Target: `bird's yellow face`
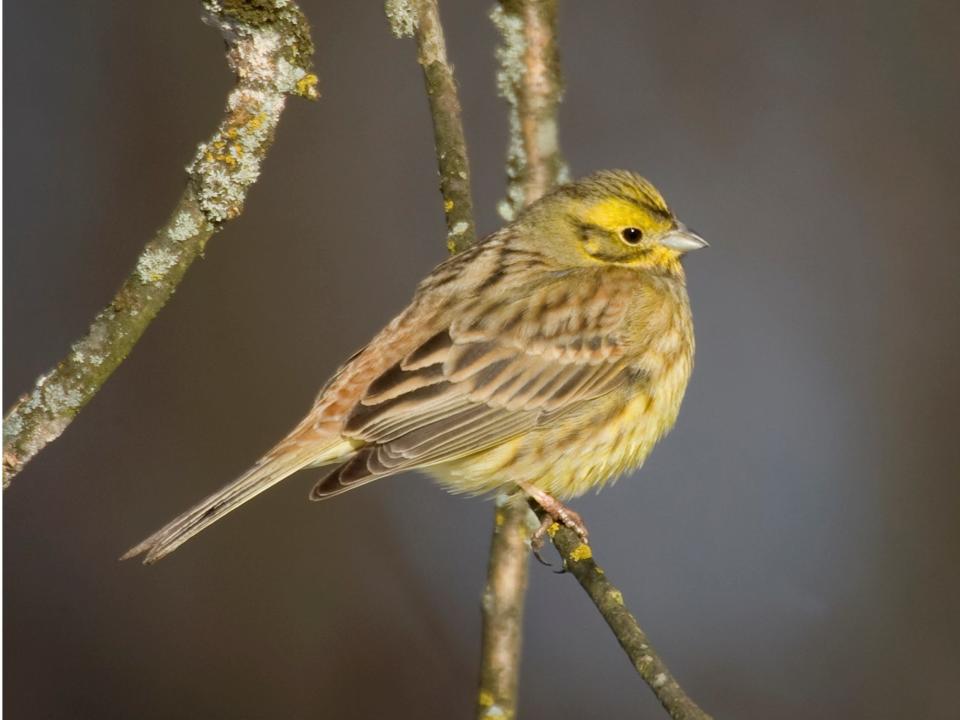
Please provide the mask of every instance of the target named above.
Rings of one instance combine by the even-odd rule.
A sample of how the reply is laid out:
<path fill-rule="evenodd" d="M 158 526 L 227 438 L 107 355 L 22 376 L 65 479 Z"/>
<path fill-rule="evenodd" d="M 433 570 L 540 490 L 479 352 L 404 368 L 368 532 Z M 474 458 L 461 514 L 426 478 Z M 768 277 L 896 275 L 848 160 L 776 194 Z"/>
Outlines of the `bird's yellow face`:
<path fill-rule="evenodd" d="M 657 190 L 648 182 L 635 174 L 623 171 L 605 171 L 563 188 L 544 199 L 540 218 L 550 217 L 548 232 L 553 253 L 562 262 L 578 266 L 604 264 L 654 270 L 679 271 L 681 257 L 687 252 L 706 246 L 706 242 L 677 220 Z"/>

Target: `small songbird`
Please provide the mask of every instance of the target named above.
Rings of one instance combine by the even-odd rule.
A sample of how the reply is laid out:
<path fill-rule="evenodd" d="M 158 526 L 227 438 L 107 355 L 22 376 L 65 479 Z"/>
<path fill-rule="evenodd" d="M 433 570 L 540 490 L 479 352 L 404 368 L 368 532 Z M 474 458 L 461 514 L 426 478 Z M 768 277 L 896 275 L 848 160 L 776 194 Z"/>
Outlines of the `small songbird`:
<path fill-rule="evenodd" d="M 250 470 L 128 551 L 124 558 L 145 554 L 144 563 L 154 562 L 253 497 L 301 469 L 333 466 L 312 490 L 311 499 L 325 499 L 406 470 L 422 469 L 451 491 L 476 495 L 522 490 L 552 517 L 587 537 L 581 518 L 562 503 L 641 465 L 657 440 L 673 426 L 693 367 L 694 336 L 681 256 L 708 244 L 677 220 L 659 193 L 647 180 L 627 171 L 603 171 L 559 187 L 526 209 L 515 221 L 439 265 L 420 284 L 409 306 L 341 367 L 324 386 L 306 417 Z"/>

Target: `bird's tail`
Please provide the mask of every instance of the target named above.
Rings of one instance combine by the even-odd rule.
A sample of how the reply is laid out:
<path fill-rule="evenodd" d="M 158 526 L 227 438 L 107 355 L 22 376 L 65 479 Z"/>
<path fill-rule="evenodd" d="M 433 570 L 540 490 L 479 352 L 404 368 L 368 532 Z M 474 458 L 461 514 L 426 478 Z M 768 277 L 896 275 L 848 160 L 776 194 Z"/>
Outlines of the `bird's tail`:
<path fill-rule="evenodd" d="M 283 443 L 265 456 L 247 472 L 175 519 L 125 553 L 121 561 L 144 554 L 144 564 L 150 564 L 163 558 L 192 537 L 257 495 L 299 470 L 311 466 L 316 466 L 334 462 L 351 448 L 343 441 L 339 441 L 326 448 L 291 448 L 288 443 Z"/>

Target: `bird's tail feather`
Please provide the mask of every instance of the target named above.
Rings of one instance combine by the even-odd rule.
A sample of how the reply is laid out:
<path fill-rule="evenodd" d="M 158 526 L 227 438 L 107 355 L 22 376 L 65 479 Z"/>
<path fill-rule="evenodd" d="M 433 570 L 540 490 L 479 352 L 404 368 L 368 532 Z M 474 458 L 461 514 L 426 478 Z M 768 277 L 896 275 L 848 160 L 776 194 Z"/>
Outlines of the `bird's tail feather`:
<path fill-rule="evenodd" d="M 305 448 L 300 452 L 293 451 L 269 453 L 243 475 L 204 500 L 169 523 L 124 554 L 121 561 L 144 554 L 144 564 L 150 564 L 166 556 L 192 537 L 257 495 L 299 470 L 309 466 L 323 465 L 329 454 L 331 463 L 340 455 L 339 449 L 332 446 L 327 453 L 318 453 L 315 447 L 311 452 Z"/>

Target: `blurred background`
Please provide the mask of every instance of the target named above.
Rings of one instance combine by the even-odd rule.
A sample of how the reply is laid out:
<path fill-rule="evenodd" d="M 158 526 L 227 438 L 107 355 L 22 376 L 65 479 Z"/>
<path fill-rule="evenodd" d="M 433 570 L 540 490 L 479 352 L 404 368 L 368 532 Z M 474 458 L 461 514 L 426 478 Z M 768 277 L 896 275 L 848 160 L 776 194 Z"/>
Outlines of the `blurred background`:
<path fill-rule="evenodd" d="M 944 2 L 562 2 L 560 37 L 567 89 L 560 136 L 574 175 L 612 166 L 638 170 L 657 183 L 679 215 L 713 244 L 686 262 L 698 337 L 697 366 L 678 425 L 639 473 L 575 504 L 591 528 L 595 552 L 688 692 L 718 718 L 955 718 L 960 661 L 960 498 L 958 278 L 960 271 L 960 41 L 960 4 Z M 296 475 L 152 568 L 115 561 L 125 549 L 240 472 L 301 416 L 328 375 L 400 308 L 445 251 L 430 122 L 413 42 L 392 39 L 380 3 L 303 2 L 317 47 L 321 102 L 292 101 L 244 215 L 216 237 L 132 354 L 61 439 L 37 457 L 4 495 L 4 708 L 12 718 L 143 718 L 470 717 L 476 690 L 481 594 L 492 516 L 490 503 L 449 496 L 419 475 L 393 478 L 324 505 L 305 501 L 317 473 Z M 115 290 L 182 190 L 185 164 L 219 119 L 231 80 L 218 33 L 200 23 L 197 3 L 20 2 L 5 7 L 4 407 L 61 357 Z M 532 565 L 519 708 L 521 717 L 664 717 L 575 581 Z M 494 91 L 494 31 L 484 3 L 442 2 L 450 50 L 460 82 L 480 231 L 494 231 L 504 184 L 505 107 Z"/>

